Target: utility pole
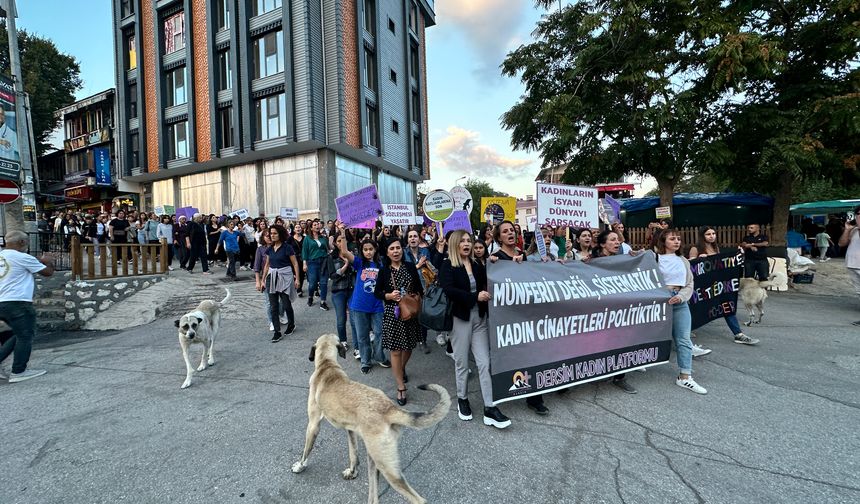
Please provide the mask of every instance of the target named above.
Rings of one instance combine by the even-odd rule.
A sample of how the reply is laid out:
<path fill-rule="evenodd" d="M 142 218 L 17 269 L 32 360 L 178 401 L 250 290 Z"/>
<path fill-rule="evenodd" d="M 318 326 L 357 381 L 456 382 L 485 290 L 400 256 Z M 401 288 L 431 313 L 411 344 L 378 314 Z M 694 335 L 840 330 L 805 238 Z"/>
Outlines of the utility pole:
<path fill-rule="evenodd" d="M 35 232 L 37 228 L 35 220 L 24 221 L 23 205 L 28 205 L 35 209 L 35 199 L 31 142 L 29 136 L 29 121 L 25 105 L 26 98 L 23 87 L 20 57 L 15 19 L 17 15 L 15 0 L 0 0 L 0 6 L 4 11 L 9 42 L 9 54 L 10 66 L 15 94 L 15 106 L 16 128 L 21 165 L 21 174 L 20 179 L 22 191 L 22 197 L 15 202 L 5 206 L 5 232 L 16 230 L 31 232 Z"/>

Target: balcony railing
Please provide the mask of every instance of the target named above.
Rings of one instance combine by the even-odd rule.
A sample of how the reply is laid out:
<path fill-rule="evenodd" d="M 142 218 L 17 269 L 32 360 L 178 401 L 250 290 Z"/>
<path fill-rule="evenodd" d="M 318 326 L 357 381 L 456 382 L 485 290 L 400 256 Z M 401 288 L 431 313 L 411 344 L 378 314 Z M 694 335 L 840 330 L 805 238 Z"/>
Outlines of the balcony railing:
<path fill-rule="evenodd" d="M 111 133 L 109 128 L 102 128 L 64 141 L 64 148 L 66 152 L 72 152 L 89 146 L 106 142 L 110 140 Z"/>

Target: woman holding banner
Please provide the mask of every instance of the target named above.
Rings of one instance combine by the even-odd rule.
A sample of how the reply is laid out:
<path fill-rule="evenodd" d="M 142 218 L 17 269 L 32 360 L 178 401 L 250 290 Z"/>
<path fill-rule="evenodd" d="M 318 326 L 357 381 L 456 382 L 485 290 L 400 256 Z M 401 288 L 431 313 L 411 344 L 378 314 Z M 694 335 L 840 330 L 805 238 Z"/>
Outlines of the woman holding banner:
<path fill-rule="evenodd" d="M 679 374 L 675 384 L 698 394 L 707 394 L 707 390 L 695 382 L 692 377 L 692 343 L 690 338 L 691 326 L 691 317 L 688 302 L 692 295 L 694 280 L 689 261 L 681 254 L 681 237 L 679 231 L 669 228 L 659 234 L 656 239 L 656 249 L 658 266 L 665 285 L 673 295 L 668 301 L 672 308 L 673 323 L 672 334 L 676 349 L 676 357 L 679 368 Z"/>
<path fill-rule="evenodd" d="M 553 244 L 552 235 L 552 230 L 541 228 L 541 235 L 536 234 L 525 253 L 526 255 L 526 260 L 532 262 L 551 261 L 555 261 L 559 258 L 550 251 Z M 543 239 L 546 253 L 546 258 L 542 257 L 539 250 L 537 239 Z"/>
<path fill-rule="evenodd" d="M 403 407 L 407 402 L 405 383 L 409 381 L 405 369 L 413 350 L 422 336 L 417 316 L 405 321 L 399 317 L 399 302 L 406 293 L 424 295 L 417 270 L 413 264 L 404 262 L 402 245 L 398 239 L 390 239 L 385 247 L 387 263 L 381 270 L 375 286 L 374 294 L 376 298 L 384 301 L 382 336 L 383 347 L 389 350 L 393 373 L 397 387 L 397 403 Z"/>
<path fill-rule="evenodd" d="M 720 247 L 717 241 L 717 237 L 715 229 L 709 226 L 702 226 L 699 229 L 697 244 L 689 250 L 689 259 L 691 260 L 712 255 L 716 255 L 721 253 Z M 735 313 L 725 317 L 725 321 L 732 332 L 736 343 L 750 345 L 755 345 L 759 343 L 758 339 L 751 338 L 743 333 Z M 694 345 L 694 357 L 695 355 L 695 347 L 698 345 Z"/>
<path fill-rule="evenodd" d="M 618 255 L 620 251 L 621 240 L 616 232 L 607 229 L 597 235 L 595 241 L 596 245 L 592 253 L 592 260 L 598 260 L 603 257 Z M 629 394 L 636 394 L 637 390 L 626 381 L 626 373 L 615 375 L 612 379 L 612 384 Z"/>
<path fill-rule="evenodd" d="M 499 245 L 499 250 L 492 254 L 489 259 L 492 264 L 500 260 L 508 260 L 520 263 L 523 261 L 524 257 L 522 253 L 516 246 L 516 235 L 514 225 L 511 221 L 503 221 L 494 229 L 494 239 Z M 527 406 L 537 414 L 543 416 L 548 414 L 549 410 L 544 404 L 543 393 L 526 398 Z"/>
<path fill-rule="evenodd" d="M 451 334 L 458 402 L 458 415 L 461 420 L 467 421 L 473 419 L 468 397 L 469 353 L 470 349 L 476 362 L 484 407 L 483 421 L 485 425 L 492 426 L 502 429 L 507 427 L 512 423 L 494 404 L 492 397 L 492 383 L 490 374 L 489 339 L 487 321 L 489 294 L 487 290 L 487 276 L 485 267 L 473 258 L 472 238 L 467 231 L 459 230 L 452 233 L 450 239 L 451 248 L 448 259 L 443 262 L 439 275 L 439 282 L 453 308 L 452 312 L 454 320 Z"/>

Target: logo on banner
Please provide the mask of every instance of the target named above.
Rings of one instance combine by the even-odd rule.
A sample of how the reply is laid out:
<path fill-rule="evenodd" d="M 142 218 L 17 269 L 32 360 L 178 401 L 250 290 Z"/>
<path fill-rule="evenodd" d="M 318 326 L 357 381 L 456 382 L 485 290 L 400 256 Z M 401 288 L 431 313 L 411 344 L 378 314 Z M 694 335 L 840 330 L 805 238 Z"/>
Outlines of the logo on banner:
<path fill-rule="evenodd" d="M 512 379 L 513 385 L 509 388 L 509 392 L 528 391 L 531 389 L 530 381 L 531 377 L 527 371 L 517 371 L 513 374 Z"/>

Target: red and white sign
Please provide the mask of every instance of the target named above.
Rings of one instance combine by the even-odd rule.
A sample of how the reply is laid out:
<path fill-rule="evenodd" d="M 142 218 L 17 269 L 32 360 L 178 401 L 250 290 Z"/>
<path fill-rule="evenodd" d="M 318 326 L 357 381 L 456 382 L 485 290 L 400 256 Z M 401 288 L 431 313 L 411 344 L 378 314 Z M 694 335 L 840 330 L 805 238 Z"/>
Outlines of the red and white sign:
<path fill-rule="evenodd" d="M 21 189 L 15 182 L 8 180 L 0 180 L 0 204 L 7 204 L 16 201 L 21 195 Z"/>

